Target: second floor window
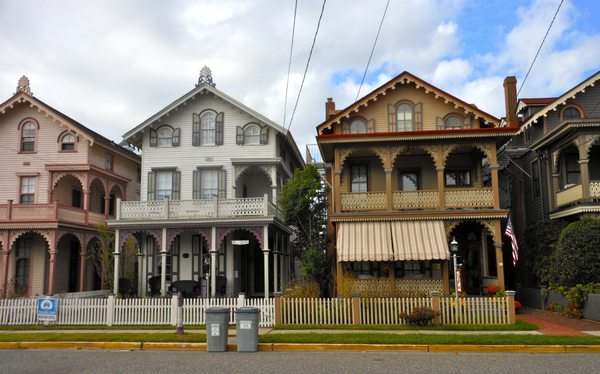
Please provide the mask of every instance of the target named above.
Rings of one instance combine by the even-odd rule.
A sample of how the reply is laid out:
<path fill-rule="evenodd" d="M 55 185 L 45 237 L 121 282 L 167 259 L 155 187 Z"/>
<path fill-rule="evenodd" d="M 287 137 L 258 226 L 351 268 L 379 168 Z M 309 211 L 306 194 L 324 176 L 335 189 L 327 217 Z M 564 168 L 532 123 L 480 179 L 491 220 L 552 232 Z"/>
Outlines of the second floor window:
<path fill-rule="evenodd" d="M 34 177 L 21 177 L 20 195 L 19 202 L 22 204 L 33 204 L 35 200 L 35 196 L 36 178 Z"/>
<path fill-rule="evenodd" d="M 244 144 L 249 145 L 256 145 L 260 144 L 260 127 L 257 125 L 248 125 L 244 130 Z"/>
<path fill-rule="evenodd" d="M 226 178 L 226 173 L 224 169 L 211 168 L 201 169 L 195 170 L 193 174 L 193 199 L 200 199 L 209 200 L 217 197 L 222 198 L 226 198 L 225 184 Z"/>
<path fill-rule="evenodd" d="M 201 125 L 201 145 L 215 145 L 216 116 L 216 112 L 208 111 L 201 115 L 200 121 Z"/>
<path fill-rule="evenodd" d="M 464 187 L 471 186 L 471 170 L 447 170 L 445 173 L 445 185 L 449 187 Z"/>
<path fill-rule="evenodd" d="M 578 155 L 574 153 L 565 154 L 565 182 L 566 180 L 565 186 L 574 185 L 579 184 L 581 179 L 580 178 L 580 168 L 578 160 Z"/>
<path fill-rule="evenodd" d="M 173 200 L 179 200 L 180 182 L 180 172 L 173 170 L 159 170 L 155 171 L 148 172 L 148 179 L 147 183 L 148 189 L 148 200 L 162 200 L 166 198 Z"/>
<path fill-rule="evenodd" d="M 412 131 L 414 128 L 413 123 L 414 125 L 413 119 L 414 121 L 413 114 L 413 109 L 410 105 L 406 103 L 402 103 L 397 107 L 396 112 L 396 131 Z"/>
<path fill-rule="evenodd" d="M 114 164 L 114 155 L 110 153 L 107 153 L 105 157 L 105 169 L 111 171 L 113 170 Z"/>
<path fill-rule="evenodd" d="M 368 192 L 368 169 L 367 165 L 351 165 L 351 192 Z"/>
<path fill-rule="evenodd" d="M 35 152 L 35 145 L 37 129 L 37 124 L 31 121 L 29 121 L 24 124 L 22 128 L 21 147 L 21 152 Z"/>
<path fill-rule="evenodd" d="M 400 189 L 403 191 L 415 191 L 419 189 L 419 173 L 416 171 L 401 171 L 400 174 Z"/>

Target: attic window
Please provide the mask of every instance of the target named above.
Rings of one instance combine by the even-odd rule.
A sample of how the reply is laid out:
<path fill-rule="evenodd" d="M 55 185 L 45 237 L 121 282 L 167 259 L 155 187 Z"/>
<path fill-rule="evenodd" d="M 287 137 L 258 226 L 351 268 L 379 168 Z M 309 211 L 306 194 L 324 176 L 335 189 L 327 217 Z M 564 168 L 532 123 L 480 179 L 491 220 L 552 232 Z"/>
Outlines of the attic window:
<path fill-rule="evenodd" d="M 244 144 L 249 145 L 256 145 L 260 144 L 260 127 L 257 125 L 248 125 L 244 130 Z"/>
<path fill-rule="evenodd" d="M 170 147 L 172 144 L 173 130 L 171 127 L 167 126 L 163 126 L 157 130 L 158 138 L 158 146 L 161 147 Z"/>
<path fill-rule="evenodd" d="M 571 106 L 566 108 L 565 108 L 562 114 L 563 118 L 563 121 L 571 120 L 575 119 L 579 119 L 582 117 L 579 109 L 575 107 Z"/>
<path fill-rule="evenodd" d="M 446 129 L 461 129 L 463 126 L 463 119 L 456 115 L 451 115 L 446 118 L 444 122 L 445 128 Z"/>
<path fill-rule="evenodd" d="M 360 119 L 356 119 L 351 122 L 350 127 L 350 134 L 360 134 L 367 133 L 367 126 L 365 122 Z"/>
<path fill-rule="evenodd" d="M 61 150 L 64 151 L 74 151 L 75 149 L 75 144 L 77 140 L 76 136 L 72 134 L 67 134 L 63 136 L 61 143 Z"/>

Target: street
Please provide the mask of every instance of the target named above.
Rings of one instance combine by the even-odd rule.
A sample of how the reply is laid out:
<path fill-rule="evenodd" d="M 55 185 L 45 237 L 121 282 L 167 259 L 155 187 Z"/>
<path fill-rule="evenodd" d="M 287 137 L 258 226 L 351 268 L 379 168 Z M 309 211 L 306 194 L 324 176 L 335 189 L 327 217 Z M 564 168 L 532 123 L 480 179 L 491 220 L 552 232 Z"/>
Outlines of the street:
<path fill-rule="evenodd" d="M 0 355 L 1 369 L 2 373 L 126 373 L 130 374 L 163 372 L 190 373 L 206 372 L 211 373 L 365 373 L 395 372 L 416 373 L 549 373 L 597 373 L 600 366 L 600 354 L 496 353 L 444 353 L 398 352 L 302 351 L 244 353 L 229 352 L 225 353 L 213 353 L 189 351 L 141 351 L 67 350 L 1 350 Z"/>

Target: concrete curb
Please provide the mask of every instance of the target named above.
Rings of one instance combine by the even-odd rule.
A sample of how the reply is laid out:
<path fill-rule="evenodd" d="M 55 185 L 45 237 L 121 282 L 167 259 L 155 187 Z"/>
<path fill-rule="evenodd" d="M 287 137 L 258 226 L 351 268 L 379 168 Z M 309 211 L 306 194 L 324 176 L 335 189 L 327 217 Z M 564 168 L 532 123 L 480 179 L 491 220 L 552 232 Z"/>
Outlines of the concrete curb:
<path fill-rule="evenodd" d="M 407 351 L 430 352 L 512 352 L 535 353 L 600 353 L 600 345 L 463 345 L 453 344 L 435 345 L 387 344 L 315 344 L 293 343 L 261 343 L 257 345 L 259 351 Z M 207 347 L 206 343 L 137 342 L 74 342 L 64 341 L 62 342 L 0 342 L 0 349 L 106 349 L 129 350 L 177 350 L 206 351 Z M 237 351 L 237 344 L 227 344 L 228 351 Z"/>

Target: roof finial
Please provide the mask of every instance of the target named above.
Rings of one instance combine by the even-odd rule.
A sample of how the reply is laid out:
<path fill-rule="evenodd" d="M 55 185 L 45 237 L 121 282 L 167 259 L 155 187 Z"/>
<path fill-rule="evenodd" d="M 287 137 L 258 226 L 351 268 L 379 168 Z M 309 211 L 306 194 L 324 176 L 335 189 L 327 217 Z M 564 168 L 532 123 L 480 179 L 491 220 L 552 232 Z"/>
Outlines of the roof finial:
<path fill-rule="evenodd" d="M 33 96 L 33 93 L 31 92 L 29 79 L 24 75 L 18 80 L 17 92 L 15 93 L 23 92 L 32 96 Z"/>
<path fill-rule="evenodd" d="M 197 87 L 205 83 L 214 87 L 217 85 L 213 82 L 212 74 L 210 68 L 207 66 L 205 66 L 201 69 L 199 78 L 197 83 L 196 86 Z"/>

